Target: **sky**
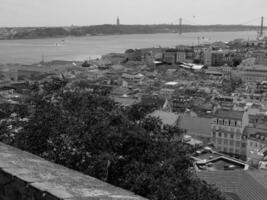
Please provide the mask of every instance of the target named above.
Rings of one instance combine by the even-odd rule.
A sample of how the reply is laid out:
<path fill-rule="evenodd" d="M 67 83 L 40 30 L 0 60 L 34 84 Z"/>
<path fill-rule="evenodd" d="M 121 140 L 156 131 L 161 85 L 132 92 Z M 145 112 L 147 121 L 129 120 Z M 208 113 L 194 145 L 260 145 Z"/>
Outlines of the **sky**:
<path fill-rule="evenodd" d="M 183 23 L 188 24 L 200 24 L 204 25 L 211 24 L 260 24 L 260 17 L 266 15 L 267 4 L 267 0 L 0 0 L 0 27 L 29 26 L 64 26 L 79 25 L 115 24 L 117 16 L 119 16 L 121 24 L 179 24 L 179 17 L 183 18 Z"/>

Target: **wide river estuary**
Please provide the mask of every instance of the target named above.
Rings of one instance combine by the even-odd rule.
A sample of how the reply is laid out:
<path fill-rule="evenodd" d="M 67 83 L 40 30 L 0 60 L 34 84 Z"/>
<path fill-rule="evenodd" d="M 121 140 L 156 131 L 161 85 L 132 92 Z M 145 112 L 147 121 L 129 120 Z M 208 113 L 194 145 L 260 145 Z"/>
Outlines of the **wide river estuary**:
<path fill-rule="evenodd" d="M 185 33 L 181 35 L 173 33 L 163 34 L 143 34 L 121 35 L 98 36 L 78 37 L 55 38 L 49 39 L 39 39 L 17 40 L 0 40 L 0 64 L 11 63 L 17 63 L 30 64 L 40 62 L 42 58 L 46 61 L 57 60 L 72 60 L 81 61 L 86 59 L 95 58 L 111 52 L 118 53 L 124 52 L 126 49 L 135 48 L 164 47 L 174 47 L 177 45 L 196 45 L 198 44 L 219 41 L 227 42 L 238 38 L 249 39 L 256 39 L 256 32 L 250 31 L 252 32 L 209 32 L 189 33 Z"/>

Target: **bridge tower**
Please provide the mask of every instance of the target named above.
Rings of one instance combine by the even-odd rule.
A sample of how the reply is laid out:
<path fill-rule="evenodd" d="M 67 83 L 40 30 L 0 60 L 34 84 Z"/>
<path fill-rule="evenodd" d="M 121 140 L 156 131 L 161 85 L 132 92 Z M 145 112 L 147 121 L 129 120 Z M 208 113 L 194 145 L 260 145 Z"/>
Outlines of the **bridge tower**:
<path fill-rule="evenodd" d="M 264 20 L 264 18 L 262 15 L 261 19 L 261 23 L 260 28 L 258 35 L 258 39 L 261 39 L 263 36 Z"/>
<path fill-rule="evenodd" d="M 116 23 L 119 27 L 120 23 L 120 19 L 121 18 L 117 17 L 116 22 Z"/>

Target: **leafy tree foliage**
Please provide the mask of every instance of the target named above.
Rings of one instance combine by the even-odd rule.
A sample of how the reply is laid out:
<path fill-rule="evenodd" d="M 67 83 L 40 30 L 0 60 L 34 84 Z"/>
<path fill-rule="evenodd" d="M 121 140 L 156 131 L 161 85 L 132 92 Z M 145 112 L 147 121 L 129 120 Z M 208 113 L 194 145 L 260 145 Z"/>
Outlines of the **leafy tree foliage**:
<path fill-rule="evenodd" d="M 222 194 L 206 183 L 199 180 L 194 173 L 192 162 L 190 155 L 190 149 L 179 140 L 174 140 L 175 136 L 181 135 L 182 131 L 177 127 L 163 127 L 159 119 L 150 117 L 144 118 L 151 108 L 140 105 L 136 105 L 129 110 L 124 110 L 102 93 L 92 92 L 86 92 L 82 90 L 66 90 L 65 81 L 55 80 L 51 83 L 46 83 L 33 92 L 32 97 L 29 101 L 29 105 L 33 108 L 28 117 L 28 122 L 20 124 L 14 122 L 21 127 L 21 131 L 15 132 L 12 140 L 5 140 L 6 142 L 55 162 L 103 180 L 115 185 L 132 191 L 149 199 L 158 200 L 166 199 L 171 200 L 192 200 L 223 200 Z M 0 132 L 2 138 L 4 132 Z"/>
<path fill-rule="evenodd" d="M 90 67 L 90 64 L 86 61 L 85 61 L 82 63 L 82 67 Z"/>
<path fill-rule="evenodd" d="M 222 83 L 223 88 L 225 92 L 229 94 L 233 92 L 242 84 L 242 80 L 240 78 L 236 77 L 232 77 L 229 79 L 224 79 Z"/>

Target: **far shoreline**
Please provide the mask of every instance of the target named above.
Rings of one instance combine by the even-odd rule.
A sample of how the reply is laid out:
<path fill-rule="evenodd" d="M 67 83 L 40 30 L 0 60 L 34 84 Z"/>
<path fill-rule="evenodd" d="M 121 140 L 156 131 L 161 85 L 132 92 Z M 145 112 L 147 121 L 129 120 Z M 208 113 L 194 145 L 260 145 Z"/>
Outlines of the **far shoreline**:
<path fill-rule="evenodd" d="M 123 53 L 128 49 L 157 48 L 159 47 L 164 48 L 173 48 L 177 45 L 197 45 L 197 38 L 201 38 L 200 44 L 218 42 L 228 42 L 238 38 L 246 40 L 248 39 L 252 40 L 256 39 L 256 32 L 252 31 L 226 31 L 222 32 L 218 31 L 208 32 L 191 32 L 180 35 L 177 33 L 163 33 L 141 34 L 117 34 L 93 36 L 82 36 L 78 37 L 72 36 L 52 38 L 27 39 L 11 40 L 0 40 L 0 47 L 8 50 L 0 53 L 0 65 L 16 64 L 25 65 L 30 65 L 34 63 L 39 63 L 42 59 L 42 55 L 46 63 L 54 60 L 71 61 L 81 62 L 90 59 L 99 58 L 103 55 L 108 54 L 112 52 L 117 53 Z"/>
<path fill-rule="evenodd" d="M 5 41 L 26 40 L 30 40 L 47 39 L 56 39 L 71 38 L 75 38 L 92 37 L 96 37 L 113 36 L 119 36 L 136 35 L 148 35 L 153 34 L 151 35 L 162 34 L 174 34 L 181 35 L 191 33 L 211 33 L 228 32 L 253 32 L 253 30 L 246 30 L 248 31 L 238 30 L 234 31 L 230 30 L 231 31 L 201 31 L 187 32 L 183 32 L 183 34 L 179 34 L 178 32 L 168 32 L 150 33 L 140 33 L 116 34 L 107 34 L 89 35 L 75 36 L 71 35 L 67 36 L 62 36 L 48 37 L 30 38 L 19 38 L 11 39 L 13 38 L 8 39 L 4 39 L 0 38 L 0 41 Z"/>
<path fill-rule="evenodd" d="M 0 27 L 0 41 L 7 40 L 24 40 L 47 39 L 56 39 L 72 37 L 78 38 L 81 37 L 90 37 L 109 36 L 132 35 L 138 35 L 161 34 L 179 34 L 179 29 L 178 25 L 169 25 L 167 24 L 161 25 L 111 25 L 106 25 L 87 26 L 67 27 L 12 27 L 7 28 L 3 27 Z M 256 31 L 256 27 L 252 26 L 228 25 L 204 25 L 196 26 L 188 25 L 184 25 L 182 33 L 188 34 L 189 33 L 208 33 L 225 32 L 247 32 Z M 11 33 L 3 35 L 1 35 L 1 30 L 14 30 L 19 32 L 12 35 Z M 72 28 L 74 30 L 78 30 L 78 34 L 71 32 Z M 79 32 L 79 31 L 86 29 L 87 31 Z M 91 28 L 90 31 L 86 28 Z M 33 32 L 38 30 L 38 33 Z M 105 29 L 110 29 L 110 31 Z"/>

